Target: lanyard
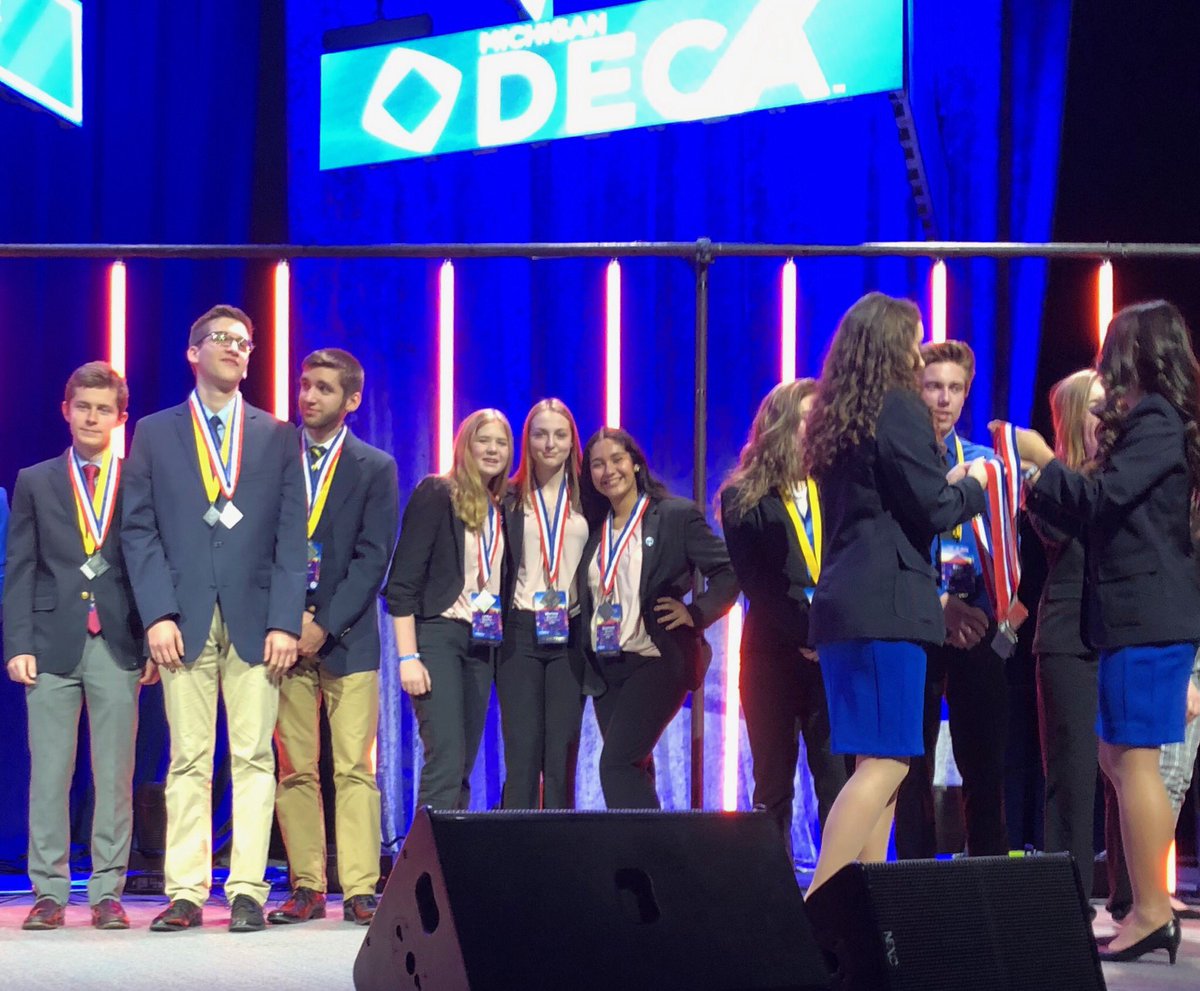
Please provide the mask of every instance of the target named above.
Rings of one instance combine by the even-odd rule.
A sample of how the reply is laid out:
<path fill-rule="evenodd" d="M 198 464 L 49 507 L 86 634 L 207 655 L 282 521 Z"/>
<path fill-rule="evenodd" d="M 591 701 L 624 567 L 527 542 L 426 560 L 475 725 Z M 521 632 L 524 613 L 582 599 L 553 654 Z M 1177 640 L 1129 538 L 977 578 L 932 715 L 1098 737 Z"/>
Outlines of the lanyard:
<path fill-rule="evenodd" d="M 813 479 L 809 478 L 806 482 L 809 512 L 813 533 L 811 541 L 794 496 L 790 494 L 781 494 L 790 519 L 795 530 L 808 571 L 814 584 L 819 580 L 823 542 L 823 528 L 818 489 Z"/>
<path fill-rule="evenodd" d="M 538 527 L 542 557 L 548 587 L 553 588 L 557 582 L 565 540 L 566 520 L 569 513 L 569 505 L 566 497 L 567 489 L 567 481 L 564 473 L 557 497 L 553 517 L 549 515 L 542 490 L 537 488 L 533 502 L 533 506 Z"/>
<path fill-rule="evenodd" d="M 111 448 L 103 452 L 94 494 L 90 494 L 78 455 L 72 448 L 69 473 L 76 504 L 78 522 L 85 551 L 91 557 L 104 543 L 113 519 L 121 469 L 121 460 L 113 455 Z"/>
<path fill-rule="evenodd" d="M 478 555 L 478 575 L 480 582 L 478 590 L 482 591 L 486 588 L 490 580 L 499 552 L 500 543 L 498 521 L 498 513 L 494 504 L 489 504 L 486 524 L 479 532 L 477 545 Z"/>
<path fill-rule="evenodd" d="M 209 502 L 215 505 L 219 491 L 231 502 L 237 486 L 242 464 L 244 416 L 243 401 L 240 391 L 235 394 L 228 427 L 219 450 L 205 416 L 203 407 L 197 394 L 194 390 L 189 399 L 200 470 Z"/>
<path fill-rule="evenodd" d="M 327 501 L 332 482 L 342 451 L 348 429 L 344 424 L 330 445 L 325 451 L 321 461 L 316 468 L 316 477 L 314 481 L 313 466 L 309 466 L 305 444 L 305 436 L 302 431 L 301 438 L 302 458 L 305 464 L 305 481 L 308 510 L 307 536 L 311 538 L 320 520 Z"/>
<path fill-rule="evenodd" d="M 956 456 L 955 466 L 963 463 L 965 459 L 963 446 L 960 438 L 955 431 L 954 437 Z M 951 530 L 956 541 L 961 541 L 963 532 L 963 528 L 962 524 L 958 524 Z"/>
<path fill-rule="evenodd" d="M 644 516 L 649 504 L 648 497 L 643 493 L 638 498 L 620 534 L 613 540 L 614 514 L 611 509 L 603 522 L 598 559 L 601 582 L 601 591 L 604 598 L 611 598 L 616 582 L 617 566 L 624 551 L 631 541 L 634 532 Z"/>

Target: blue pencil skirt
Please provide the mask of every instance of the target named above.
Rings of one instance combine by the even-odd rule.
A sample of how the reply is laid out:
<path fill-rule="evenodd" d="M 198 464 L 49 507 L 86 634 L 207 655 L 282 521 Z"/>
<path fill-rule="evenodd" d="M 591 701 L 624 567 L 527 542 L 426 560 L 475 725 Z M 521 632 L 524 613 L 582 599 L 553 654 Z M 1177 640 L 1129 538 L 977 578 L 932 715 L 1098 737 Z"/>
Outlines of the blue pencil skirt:
<path fill-rule="evenodd" d="M 1185 736 L 1187 687 L 1196 652 L 1196 644 L 1188 642 L 1160 645 L 1138 645 L 1101 652 L 1099 656 L 1099 703 L 1096 732 L 1107 744 L 1153 748 L 1166 744 L 1182 742 Z"/>
<path fill-rule="evenodd" d="M 924 648 L 913 642 L 858 639 L 820 644 L 817 649 L 828 701 L 831 730 L 831 748 L 834 753 L 888 757 L 908 757 L 923 754 L 922 723 L 926 661 Z"/>

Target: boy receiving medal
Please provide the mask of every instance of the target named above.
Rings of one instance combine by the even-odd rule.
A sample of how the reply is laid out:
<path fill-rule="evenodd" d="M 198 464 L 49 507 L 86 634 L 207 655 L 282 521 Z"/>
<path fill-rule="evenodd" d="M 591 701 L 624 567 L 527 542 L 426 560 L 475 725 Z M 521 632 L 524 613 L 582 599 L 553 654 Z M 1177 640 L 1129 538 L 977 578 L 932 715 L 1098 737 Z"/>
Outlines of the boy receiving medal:
<path fill-rule="evenodd" d="M 19 472 L 8 539 L 4 613 L 5 658 L 10 679 L 25 686 L 31 754 L 28 867 L 37 900 L 22 925 L 25 930 L 49 930 L 65 925 L 65 907 L 70 891 L 68 797 L 74 767 L 80 709 L 87 704 L 96 799 L 90 843 L 93 871 L 87 887 L 93 925 L 102 930 L 129 928 L 120 900 L 126 877 L 132 825 L 132 786 L 139 686 L 159 680 L 156 666 L 144 658 L 142 629 L 134 605 L 120 544 L 122 485 L 121 461 L 110 446 L 112 431 L 127 419 L 128 390 L 124 379 L 105 362 L 91 362 L 76 370 L 68 380 L 62 410 L 71 432 L 72 446 L 62 455 Z"/>
<path fill-rule="evenodd" d="M 378 594 L 388 571 L 399 520 L 397 469 L 393 457 L 355 437 L 345 418 L 360 407 L 364 383 L 364 368 L 353 355 L 335 347 L 312 352 L 303 362 L 297 401 L 303 424 L 299 436 L 307 499 L 307 591 L 298 662 L 282 683 L 276 736 L 279 764 L 276 809 L 288 855 L 291 896 L 267 917 L 271 924 L 294 924 L 325 916 L 327 887 L 325 820 L 321 802 L 319 714 L 324 699 L 330 729 L 336 809 L 337 864 L 345 920 L 367 926 L 376 911 L 375 891 L 380 872 L 381 822 L 373 753 L 379 714 L 379 661 Z"/>

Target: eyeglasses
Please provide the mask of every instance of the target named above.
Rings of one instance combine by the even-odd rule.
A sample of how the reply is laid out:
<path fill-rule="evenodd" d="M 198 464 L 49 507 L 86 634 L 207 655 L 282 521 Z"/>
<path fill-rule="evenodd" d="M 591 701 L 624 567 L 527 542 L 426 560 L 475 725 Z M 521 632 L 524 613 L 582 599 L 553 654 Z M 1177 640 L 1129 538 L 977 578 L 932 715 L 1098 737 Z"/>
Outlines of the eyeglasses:
<path fill-rule="evenodd" d="M 208 333 L 206 337 L 219 347 L 227 347 L 231 345 L 238 351 L 249 355 L 254 349 L 255 345 L 253 341 L 248 338 L 226 331 L 219 330 Z"/>

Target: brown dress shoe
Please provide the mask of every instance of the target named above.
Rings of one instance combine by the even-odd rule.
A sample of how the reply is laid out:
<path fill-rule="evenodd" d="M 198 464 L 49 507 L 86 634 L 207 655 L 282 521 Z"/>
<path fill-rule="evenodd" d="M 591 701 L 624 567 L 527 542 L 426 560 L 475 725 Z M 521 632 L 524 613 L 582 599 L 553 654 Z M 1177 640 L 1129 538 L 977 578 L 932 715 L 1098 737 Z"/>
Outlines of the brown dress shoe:
<path fill-rule="evenodd" d="M 267 914 L 267 921 L 272 924 L 294 924 L 324 918 L 326 914 L 326 899 L 325 894 L 306 887 L 297 887 L 280 907 Z"/>
<path fill-rule="evenodd" d="M 95 928 L 103 930 L 125 930 L 130 928 L 129 919 L 120 902 L 115 898 L 106 898 L 91 907 L 92 919 L 92 924 Z"/>
<path fill-rule="evenodd" d="M 57 929 L 65 924 L 65 916 L 64 907 L 48 896 L 38 898 L 22 924 L 22 930 L 37 931 Z"/>
<path fill-rule="evenodd" d="M 343 916 L 345 921 L 350 921 L 362 926 L 369 925 L 377 909 L 378 903 L 375 895 L 356 895 L 345 899 L 343 906 Z"/>
<path fill-rule="evenodd" d="M 202 911 L 200 906 L 185 899 L 177 899 L 171 901 L 165 911 L 156 916 L 149 926 L 150 930 L 156 932 L 166 932 L 181 931 L 188 928 L 198 927 L 202 925 Z"/>

